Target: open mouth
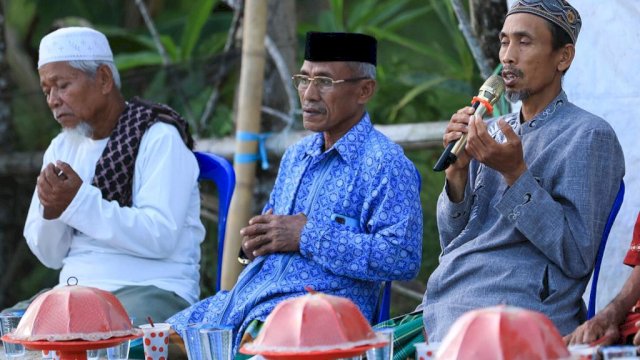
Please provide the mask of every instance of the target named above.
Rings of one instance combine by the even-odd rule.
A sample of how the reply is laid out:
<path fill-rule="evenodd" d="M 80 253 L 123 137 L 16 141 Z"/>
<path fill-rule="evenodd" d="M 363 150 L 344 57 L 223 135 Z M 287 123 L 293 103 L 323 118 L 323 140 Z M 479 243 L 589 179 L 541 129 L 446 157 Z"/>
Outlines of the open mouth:
<path fill-rule="evenodd" d="M 509 87 L 514 86 L 517 81 L 521 76 L 521 72 L 516 69 L 512 69 L 514 70 L 503 70 L 501 74 L 505 84 L 505 86 Z"/>

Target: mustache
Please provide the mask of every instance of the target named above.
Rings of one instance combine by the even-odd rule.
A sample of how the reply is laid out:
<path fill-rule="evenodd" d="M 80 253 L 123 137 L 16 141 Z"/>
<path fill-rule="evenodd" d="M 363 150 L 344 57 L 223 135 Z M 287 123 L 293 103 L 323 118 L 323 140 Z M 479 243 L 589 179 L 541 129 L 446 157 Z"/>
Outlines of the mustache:
<path fill-rule="evenodd" d="M 63 116 L 69 115 L 69 114 L 62 112 L 53 112 L 53 115 L 56 120 L 60 120 L 58 119 Z"/>
<path fill-rule="evenodd" d="M 303 105 L 302 103 L 302 110 L 305 111 L 310 111 L 323 113 L 326 111 L 325 107 L 319 104 L 308 103 L 304 103 Z"/>
<path fill-rule="evenodd" d="M 524 72 L 514 66 L 505 66 L 500 74 L 504 77 L 511 75 L 514 76 L 521 78 L 524 77 Z"/>

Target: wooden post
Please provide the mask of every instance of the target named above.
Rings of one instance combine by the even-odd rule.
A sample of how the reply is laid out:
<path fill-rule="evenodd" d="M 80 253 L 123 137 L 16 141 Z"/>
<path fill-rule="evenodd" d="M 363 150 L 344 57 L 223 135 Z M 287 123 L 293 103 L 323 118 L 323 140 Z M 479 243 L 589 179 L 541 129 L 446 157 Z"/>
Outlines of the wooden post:
<path fill-rule="evenodd" d="M 255 133 L 260 133 L 260 118 L 262 102 L 265 59 L 265 39 L 267 19 L 267 1 L 261 0 L 248 0 L 245 3 L 243 29 L 242 60 L 238 99 L 237 126 L 236 131 Z M 252 215 L 253 192 L 255 182 L 256 162 L 233 164 L 236 175 L 236 187 L 231 203 L 227 225 L 223 261 L 221 289 L 227 290 L 232 288 L 235 284 L 242 267 L 237 260 L 241 242 L 240 229 L 247 225 Z M 235 148 L 235 154 L 257 154 L 257 142 L 236 141 Z"/>

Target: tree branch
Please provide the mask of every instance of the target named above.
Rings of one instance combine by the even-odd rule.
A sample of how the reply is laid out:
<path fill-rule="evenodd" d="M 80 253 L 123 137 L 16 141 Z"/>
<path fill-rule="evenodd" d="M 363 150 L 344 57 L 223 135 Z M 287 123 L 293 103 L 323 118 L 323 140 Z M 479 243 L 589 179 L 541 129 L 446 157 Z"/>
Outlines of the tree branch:
<path fill-rule="evenodd" d="M 293 87 L 291 85 L 291 75 L 289 71 L 285 60 L 281 53 L 278 49 L 276 45 L 270 37 L 266 35 L 265 41 L 265 45 L 269 54 L 274 62 L 288 98 L 289 106 L 289 113 L 288 120 L 282 119 L 286 121 L 287 127 L 283 131 L 288 130 L 294 122 L 294 116 L 296 111 L 298 99 L 297 94 L 293 91 Z"/>
<path fill-rule="evenodd" d="M 492 70 L 487 59 L 483 53 L 479 43 L 477 39 L 471 31 L 469 20 L 461 3 L 460 0 L 450 0 L 459 23 L 459 27 L 463 34 L 478 67 L 484 79 L 488 78 L 492 74 Z"/>
<path fill-rule="evenodd" d="M 276 109 L 270 107 L 264 106 L 262 106 L 261 110 L 262 112 L 276 117 L 280 119 L 287 124 L 287 129 L 293 124 L 293 117 L 289 114 L 284 113 Z M 282 131 L 284 133 L 286 129 Z"/>
<path fill-rule="evenodd" d="M 143 0 L 135 0 L 137 6 L 151 35 L 160 55 L 162 59 L 163 65 L 167 72 L 170 83 L 174 85 L 177 92 L 184 105 L 184 110 L 188 119 L 195 120 L 188 100 L 185 95 L 180 85 L 180 81 L 174 69 L 168 66 L 171 62 L 171 60 L 162 44 L 160 37 L 144 3 Z"/>
<path fill-rule="evenodd" d="M 152 37 L 153 40 L 162 59 L 163 64 L 165 67 L 171 63 L 171 61 L 162 43 L 158 32 L 149 14 L 145 4 L 142 0 L 134 0 Z"/>
<path fill-rule="evenodd" d="M 222 82 L 223 75 L 228 71 L 228 66 L 219 66 L 213 81 L 213 88 L 199 121 L 198 126 L 198 131 L 202 131 L 206 126 L 208 120 L 215 109 L 219 96 L 219 89 Z M 225 53 L 235 46 L 235 38 L 236 38 L 242 16 L 242 10 L 240 6 L 234 8 L 234 16 L 227 37 L 224 49 Z"/>

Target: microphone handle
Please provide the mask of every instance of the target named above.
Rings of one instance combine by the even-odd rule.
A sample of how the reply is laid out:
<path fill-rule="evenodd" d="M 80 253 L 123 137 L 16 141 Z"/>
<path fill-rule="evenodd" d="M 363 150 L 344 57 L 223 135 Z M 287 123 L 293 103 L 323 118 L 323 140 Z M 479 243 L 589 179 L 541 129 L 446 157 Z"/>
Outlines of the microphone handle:
<path fill-rule="evenodd" d="M 463 134 L 460 139 L 450 142 L 447 146 L 434 166 L 433 170 L 438 172 L 442 171 L 446 169 L 457 160 L 457 154 L 463 149 L 466 144 L 466 134 Z M 481 104 L 478 100 L 471 106 L 477 110 L 473 113 L 482 116 L 486 110 L 484 106 L 482 106 L 478 109 Z"/>
<path fill-rule="evenodd" d="M 458 141 L 454 141 L 449 143 L 443 152 L 433 168 L 433 170 L 439 172 L 444 170 L 447 168 L 457 160 L 457 157 L 452 151 L 457 142 Z"/>

